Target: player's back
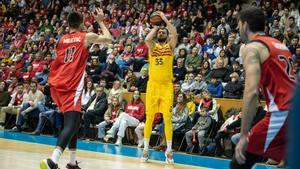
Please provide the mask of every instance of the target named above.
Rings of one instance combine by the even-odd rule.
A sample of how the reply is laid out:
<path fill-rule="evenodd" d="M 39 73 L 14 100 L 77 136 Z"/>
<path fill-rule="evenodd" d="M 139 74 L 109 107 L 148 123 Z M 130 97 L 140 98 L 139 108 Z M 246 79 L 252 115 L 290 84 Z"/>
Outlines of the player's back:
<path fill-rule="evenodd" d="M 64 35 L 59 41 L 56 48 L 56 58 L 51 63 L 50 69 L 49 82 L 51 86 L 56 88 L 56 90 L 61 91 L 67 91 L 78 90 L 79 84 L 83 83 L 85 69 L 88 56 L 88 50 L 85 46 L 85 37 L 86 33 L 80 32 L 75 32 L 68 34 Z"/>
<path fill-rule="evenodd" d="M 269 50 L 270 55 L 267 60 L 262 63 L 261 68 L 261 75 L 260 86 L 263 91 L 268 107 L 270 112 L 282 110 L 287 110 L 291 109 L 291 103 L 296 79 L 295 74 L 293 70 L 293 63 L 292 56 L 288 48 L 282 43 L 276 39 L 271 37 L 263 36 L 256 36 L 254 40 L 261 42 L 267 46 Z"/>

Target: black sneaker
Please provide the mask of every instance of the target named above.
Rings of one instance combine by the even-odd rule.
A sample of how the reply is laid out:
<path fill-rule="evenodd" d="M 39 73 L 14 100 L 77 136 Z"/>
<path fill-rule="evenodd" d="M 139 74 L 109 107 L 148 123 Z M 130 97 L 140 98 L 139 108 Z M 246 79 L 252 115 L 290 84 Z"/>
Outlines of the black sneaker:
<path fill-rule="evenodd" d="M 78 162 L 76 160 L 76 165 L 74 165 L 70 163 L 67 164 L 66 168 L 69 169 L 82 169 L 78 166 Z"/>
<path fill-rule="evenodd" d="M 57 164 L 52 161 L 52 160 L 48 158 L 49 159 L 45 159 L 41 161 L 40 162 L 40 169 L 59 169 Z"/>

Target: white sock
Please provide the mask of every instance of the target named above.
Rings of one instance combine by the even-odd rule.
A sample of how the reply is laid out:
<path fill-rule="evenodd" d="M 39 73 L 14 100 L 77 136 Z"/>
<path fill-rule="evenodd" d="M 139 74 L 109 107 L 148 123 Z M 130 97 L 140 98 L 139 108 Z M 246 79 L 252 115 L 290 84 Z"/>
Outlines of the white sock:
<path fill-rule="evenodd" d="M 138 145 L 142 145 L 143 143 L 143 139 L 139 139 L 138 141 Z"/>
<path fill-rule="evenodd" d="M 70 150 L 69 154 L 70 152 L 70 164 L 75 165 L 76 165 L 76 150 Z"/>
<path fill-rule="evenodd" d="M 62 154 L 62 151 L 59 149 L 58 148 L 54 149 L 54 150 L 51 157 L 52 161 L 57 164 Z"/>
<path fill-rule="evenodd" d="M 149 150 L 149 140 L 145 139 L 144 140 L 144 150 L 147 151 Z"/>
<path fill-rule="evenodd" d="M 167 141 L 167 150 L 165 151 L 170 152 L 172 151 L 172 141 Z"/>

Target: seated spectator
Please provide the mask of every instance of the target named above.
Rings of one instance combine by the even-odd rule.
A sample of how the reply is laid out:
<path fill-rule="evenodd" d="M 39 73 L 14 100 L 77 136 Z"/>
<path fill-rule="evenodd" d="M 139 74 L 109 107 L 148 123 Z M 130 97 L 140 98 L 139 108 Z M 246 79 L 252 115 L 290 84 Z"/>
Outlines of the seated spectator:
<path fill-rule="evenodd" d="M 130 89 L 134 84 L 135 86 L 136 80 L 137 82 L 137 78 L 136 76 L 132 70 L 128 69 L 125 76 L 123 83 L 123 88 L 127 90 L 128 91 L 130 91 Z"/>
<path fill-rule="evenodd" d="M 196 109 L 196 104 L 194 102 L 194 94 L 191 92 L 189 92 L 184 95 L 186 95 L 187 103 L 188 111 L 189 109 L 188 115 L 191 116 L 193 115 Z"/>
<path fill-rule="evenodd" d="M 187 72 L 192 73 L 196 71 L 198 66 L 199 66 L 201 62 L 201 58 L 198 54 L 199 49 L 196 47 L 195 46 L 192 50 L 192 53 L 189 55 L 187 57 L 185 61 L 185 65 Z"/>
<path fill-rule="evenodd" d="M 131 69 L 133 68 L 133 64 L 134 60 L 132 50 L 132 46 L 126 46 L 125 50 L 124 51 L 119 57 L 116 62 L 119 67 L 120 71 L 120 74 L 121 78 L 124 78 L 125 74 L 123 73 L 130 68 Z"/>
<path fill-rule="evenodd" d="M 242 97 L 244 86 L 238 81 L 239 77 L 238 73 L 234 72 L 235 73 L 232 73 L 230 77 L 231 77 L 231 81 L 226 84 L 224 88 L 224 98 L 237 99 L 243 98 Z"/>
<path fill-rule="evenodd" d="M 223 98 L 223 87 L 221 82 L 216 80 L 218 79 L 214 77 L 211 77 L 211 82 L 208 84 L 207 89 L 207 90 L 211 93 L 212 97 L 219 98 Z"/>
<path fill-rule="evenodd" d="M 143 37 L 139 37 L 139 41 L 136 47 L 135 46 L 134 59 L 134 65 L 133 70 L 136 71 L 140 71 L 140 70 L 144 64 L 144 60 L 147 60 L 148 58 L 148 48 L 144 41 L 144 38 Z"/>
<path fill-rule="evenodd" d="M 118 98 L 120 103 L 123 101 L 123 97 L 124 89 L 122 86 L 120 81 L 118 80 L 114 81 L 113 84 L 112 88 L 109 92 L 108 96 L 107 100 L 108 98 L 108 104 L 110 104 L 112 99 L 112 97 L 116 97 Z"/>
<path fill-rule="evenodd" d="M 145 122 L 144 122 L 146 119 L 143 122 L 139 123 L 139 125 L 135 128 L 135 132 L 137 136 L 138 140 L 138 144 L 137 147 L 139 148 L 143 147 L 144 143 L 143 136 L 144 132 L 144 128 Z M 156 113 L 154 119 L 153 123 L 153 127 L 154 129 L 157 125 L 158 124 L 162 122 L 162 114 L 160 113 Z"/>
<path fill-rule="evenodd" d="M 99 75 L 100 73 L 100 64 L 98 62 L 98 58 L 96 59 L 92 59 L 92 62 L 90 66 L 87 66 L 87 73 L 90 78 L 91 76 L 91 78 L 93 82 L 93 83 L 97 83 L 100 79 Z"/>
<path fill-rule="evenodd" d="M 125 135 L 125 130 L 129 127 L 137 127 L 142 120 L 143 122 L 145 115 L 145 106 L 143 102 L 140 97 L 140 93 L 139 91 L 135 91 L 133 95 L 132 101 L 126 105 L 126 108 L 124 113 L 120 114 L 120 115 L 109 131 L 107 131 L 107 135 L 104 137 L 104 141 L 108 142 L 107 141 L 112 138 L 115 138 L 116 133 L 118 135 L 117 140 L 115 144 L 118 145 L 122 145 L 122 140 Z"/>
<path fill-rule="evenodd" d="M 105 136 L 105 130 L 107 126 L 112 126 L 114 124 L 121 113 L 124 112 L 124 109 L 120 103 L 118 98 L 116 97 L 112 97 L 112 101 L 111 102 L 108 106 L 108 108 L 105 113 L 104 116 L 104 121 L 100 122 L 98 125 L 98 138 L 99 138 L 101 142 L 102 140 Z"/>
<path fill-rule="evenodd" d="M 228 67 L 229 61 L 228 57 L 224 49 L 223 48 L 220 52 L 220 53 L 217 58 L 217 60 L 222 60 L 223 62 L 223 67 L 226 68 Z"/>
<path fill-rule="evenodd" d="M 38 87 L 36 82 L 31 82 L 30 85 L 30 90 L 27 96 L 23 100 L 22 106 L 20 110 L 16 125 L 13 129 L 15 131 L 22 131 L 22 129 L 26 128 L 27 123 L 30 118 L 38 118 L 39 116 L 38 104 L 45 104 L 45 97 L 43 93 L 39 90 L 36 88 Z"/>
<path fill-rule="evenodd" d="M 137 80 L 135 84 L 135 85 L 130 88 L 130 92 L 137 90 L 140 92 L 146 93 L 147 83 L 149 79 L 148 73 L 148 69 L 146 68 L 142 68 L 141 71 L 141 75 Z"/>
<path fill-rule="evenodd" d="M 48 83 L 48 78 L 49 72 L 48 65 L 44 64 L 46 65 L 43 65 L 43 69 L 42 72 L 41 72 L 36 76 L 38 80 L 38 83 L 43 86 L 46 85 L 47 81 Z"/>
<path fill-rule="evenodd" d="M 224 67 L 224 63 L 222 59 L 216 59 L 216 64 L 214 68 L 212 70 L 210 74 L 211 78 L 213 77 L 217 79 L 218 80 L 223 82 L 227 74 L 228 70 L 228 69 Z"/>
<path fill-rule="evenodd" d="M 187 105 L 187 101 L 186 96 L 182 93 L 180 93 L 179 95 L 178 93 L 176 105 L 173 107 L 172 112 L 172 125 L 173 133 L 181 133 L 184 129 L 185 131 L 185 125 L 188 118 L 189 109 L 188 109 Z M 162 138 L 160 144 L 157 146 L 153 147 L 153 149 L 160 150 L 165 150 L 166 146 L 166 140 L 164 134 L 164 124 L 162 123 L 158 125 L 156 127 L 159 131 L 161 138 Z"/>
<path fill-rule="evenodd" d="M 174 90 L 173 105 L 175 106 L 177 101 L 177 97 L 180 93 L 181 95 L 181 86 L 179 82 L 175 82 L 177 83 L 174 83 L 173 88 L 174 86 Z"/>
<path fill-rule="evenodd" d="M 232 64 L 228 69 L 227 75 L 226 76 L 224 80 L 224 82 L 228 82 L 232 80 L 231 79 L 230 75 L 235 72 L 240 76 L 241 76 L 242 72 L 240 69 L 240 66 L 238 62 L 232 62 Z M 242 79 L 238 79 L 242 81 L 244 80 Z"/>
<path fill-rule="evenodd" d="M 176 66 L 173 67 L 173 76 L 174 74 L 173 81 L 175 82 L 179 82 L 184 80 L 185 78 L 186 73 L 187 71 L 184 65 L 184 60 L 183 58 L 179 58 L 178 57 Z"/>
<path fill-rule="evenodd" d="M 193 142 L 195 145 L 196 141 L 196 134 L 198 139 L 199 151 L 200 153 L 204 151 L 204 139 L 205 133 L 209 130 L 209 126 L 210 128 L 212 122 L 212 118 L 209 115 L 209 111 L 207 108 L 203 108 L 199 113 L 200 113 L 200 117 L 198 118 L 197 122 L 192 128 L 192 129 L 185 133 L 185 137 L 187 144 L 186 152 L 189 153 L 191 153 L 193 146 Z"/>
<path fill-rule="evenodd" d="M 62 115 L 57 109 L 53 109 L 48 107 L 43 104 L 39 103 L 38 105 L 38 109 L 40 113 L 39 114 L 39 119 L 38 124 L 36 128 L 33 133 L 30 134 L 35 135 L 40 135 L 45 124 L 47 118 L 50 121 L 53 128 L 53 132 L 55 136 L 58 136 L 58 132 L 59 133 L 62 126 Z M 56 116 L 61 116 L 61 118 L 57 118 Z M 59 119 L 61 120 L 56 120 Z"/>
<path fill-rule="evenodd" d="M 186 79 L 181 86 L 181 88 L 182 92 L 186 93 L 187 92 L 191 92 L 195 90 L 195 86 L 197 82 L 194 80 L 194 75 L 193 73 L 189 73 L 187 77 L 187 81 Z"/>
<path fill-rule="evenodd" d="M 222 139 L 229 136 L 234 134 L 237 133 L 240 128 L 241 118 L 241 111 L 240 111 L 233 114 L 223 123 L 221 127 L 218 131 L 216 137 L 215 135 L 215 140 L 217 147 L 217 151 L 216 155 L 219 156 L 221 156 L 224 152 L 224 145 L 223 147 L 221 143 L 221 139 Z"/>
<path fill-rule="evenodd" d="M 104 92 L 108 97 L 109 91 L 109 90 L 107 86 L 107 81 L 104 79 L 100 79 L 99 84 L 101 86 L 104 88 Z"/>
<path fill-rule="evenodd" d="M 202 65 L 198 73 L 202 74 L 203 76 L 204 81 L 207 82 L 210 80 L 211 69 L 210 62 L 208 61 L 204 61 L 202 64 Z"/>
<path fill-rule="evenodd" d="M 187 57 L 187 55 L 188 53 L 186 48 L 180 48 L 179 51 L 180 52 L 176 55 L 175 53 L 175 58 L 176 62 L 180 57 L 183 61 L 185 66 L 185 61 Z M 180 46 L 176 47 L 179 48 L 179 47 Z"/>
<path fill-rule="evenodd" d="M 86 105 L 86 106 L 83 107 L 84 112 L 83 116 L 84 124 L 84 138 L 86 138 L 90 136 L 90 124 L 94 124 L 99 123 L 99 122 L 104 120 L 104 114 L 107 109 L 108 105 L 106 95 L 104 92 L 104 88 L 101 86 L 97 86 L 95 90 L 95 94 L 94 94 Z"/>
<path fill-rule="evenodd" d="M 9 104 L 10 100 L 10 96 L 8 92 L 6 87 L 6 83 L 4 81 L 0 81 L 0 108 L 2 109 L 2 107 L 5 107 Z M 1 112 L 1 116 L 4 116 L 2 114 L 2 111 Z M 1 117 L 2 120 L 3 117 Z M 1 120 L 0 122 L 1 124 Z"/>
<path fill-rule="evenodd" d="M 0 115 L 0 130 L 3 129 L 4 129 L 6 116 L 7 113 L 15 115 L 17 115 L 17 118 L 15 119 L 18 119 L 18 112 L 19 112 L 22 105 L 23 99 L 24 98 L 26 94 L 23 90 L 24 90 L 24 88 L 23 84 L 19 83 L 18 83 L 17 87 L 17 91 L 13 94 L 11 99 L 8 105 L 1 108 Z M 2 103 L 2 101 L 1 99 L 9 99 L 9 95 L 5 96 L 6 95 L 1 95 L 1 89 L 3 84 L 2 83 L 4 82 L 0 82 L 0 99 Z M 4 104 L 5 102 L 5 101 L 3 102 Z M 2 105 L 4 105 L 3 103 Z"/>
<path fill-rule="evenodd" d="M 195 82 L 196 82 L 193 92 L 194 94 L 198 94 L 202 92 L 202 91 L 207 89 L 207 84 L 204 80 L 203 77 L 204 76 L 200 73 L 199 72 L 195 78 Z"/>
<path fill-rule="evenodd" d="M 87 104 L 91 97 L 95 94 L 94 87 L 93 83 L 92 83 L 91 79 L 87 79 L 86 78 L 85 83 L 82 93 L 82 101 L 81 99 L 82 107 L 83 107 Z"/>
<path fill-rule="evenodd" d="M 199 112 L 206 110 L 208 111 L 208 115 L 212 117 L 213 120 L 218 121 L 218 115 L 217 110 L 218 112 L 218 107 L 219 107 L 215 99 L 213 98 L 212 98 L 211 94 L 208 90 L 204 90 L 202 93 L 202 100 L 201 98 L 197 111 L 198 109 L 198 113 Z M 193 119 L 197 119 L 196 117 Z"/>
<path fill-rule="evenodd" d="M 119 68 L 116 62 L 115 61 L 115 57 L 112 55 L 111 54 L 108 58 L 108 63 L 107 61 L 103 71 L 101 73 L 100 78 L 104 78 L 107 81 L 111 81 L 115 80 L 116 77 L 115 76 L 117 75 Z"/>

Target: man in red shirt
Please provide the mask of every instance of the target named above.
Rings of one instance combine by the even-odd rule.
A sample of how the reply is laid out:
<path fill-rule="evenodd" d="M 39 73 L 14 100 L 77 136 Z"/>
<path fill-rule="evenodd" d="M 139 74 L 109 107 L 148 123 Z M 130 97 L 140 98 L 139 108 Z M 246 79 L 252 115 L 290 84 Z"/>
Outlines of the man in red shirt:
<path fill-rule="evenodd" d="M 59 110 L 64 114 L 64 127 L 57 140 L 56 147 L 53 152 L 51 158 L 45 159 L 40 162 L 40 169 L 57 169 L 58 167 L 57 163 L 67 145 L 70 151 L 70 162 L 65 166 L 69 169 L 80 169 L 76 160 L 76 151 L 77 133 L 80 127 L 81 111 L 81 96 L 84 83 L 84 79 L 85 69 L 89 53 L 88 46 L 92 44 L 106 44 L 111 43 L 112 39 L 111 35 L 103 22 L 104 15 L 102 9 L 96 9 L 96 13 L 93 14 L 103 33 L 103 35 L 99 35 L 91 32 L 87 33 L 81 32 L 81 28 L 83 27 L 83 16 L 77 12 L 71 12 L 68 16 L 68 22 L 70 29 L 69 33 L 62 37 L 57 44 L 56 51 L 56 58 L 50 65 L 49 81 L 52 98 L 57 105 Z"/>
<path fill-rule="evenodd" d="M 243 100 L 244 102 L 242 111 L 241 136 L 235 150 L 235 155 L 230 164 L 230 168 L 235 169 L 251 169 L 254 164 L 260 161 L 262 157 L 274 159 L 276 161 L 280 161 L 284 159 L 287 139 L 286 136 L 287 120 L 291 111 L 291 105 L 294 87 L 296 83 L 295 74 L 293 70 L 293 63 L 292 56 L 288 48 L 281 42 L 274 38 L 263 35 L 265 24 L 265 16 L 261 9 L 253 7 L 249 7 L 239 13 L 239 27 L 241 38 L 247 44 L 240 49 L 242 55 L 246 77 L 245 78 L 245 88 Z M 260 87 L 265 98 L 268 111 L 262 120 L 260 121 L 251 128 L 258 104 L 259 94 Z"/>

